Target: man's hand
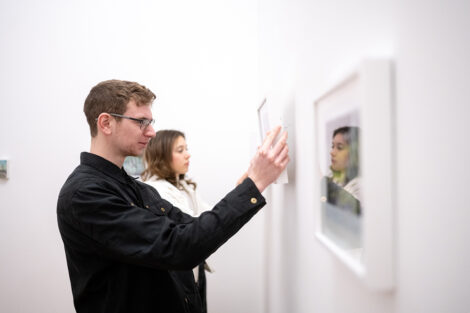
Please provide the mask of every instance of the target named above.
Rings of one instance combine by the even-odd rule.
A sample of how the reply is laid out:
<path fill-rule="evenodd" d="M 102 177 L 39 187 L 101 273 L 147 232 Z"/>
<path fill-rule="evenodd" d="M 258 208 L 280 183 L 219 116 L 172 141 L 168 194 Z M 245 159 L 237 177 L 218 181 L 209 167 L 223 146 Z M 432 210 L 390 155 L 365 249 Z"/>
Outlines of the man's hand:
<path fill-rule="evenodd" d="M 263 192 L 265 188 L 275 181 L 286 167 L 289 161 L 287 141 L 287 132 L 283 132 L 278 142 L 272 147 L 274 141 L 281 129 L 281 125 L 277 127 L 267 133 L 262 145 L 258 148 L 257 152 L 251 161 L 247 173 L 243 175 L 241 179 L 248 177 L 253 181 L 260 192 Z"/>

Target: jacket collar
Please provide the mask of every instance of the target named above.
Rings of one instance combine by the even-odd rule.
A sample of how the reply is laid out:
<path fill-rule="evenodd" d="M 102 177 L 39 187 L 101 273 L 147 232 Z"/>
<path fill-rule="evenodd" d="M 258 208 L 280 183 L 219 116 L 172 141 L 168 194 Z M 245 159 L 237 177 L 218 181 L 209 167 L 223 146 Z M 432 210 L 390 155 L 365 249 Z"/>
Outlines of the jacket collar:
<path fill-rule="evenodd" d="M 113 163 L 95 154 L 87 152 L 82 152 L 80 156 L 81 165 L 84 165 L 92 167 L 96 170 L 103 173 L 108 176 L 121 182 L 126 183 L 133 180 L 133 178 L 129 177 L 123 168 L 120 168 Z"/>

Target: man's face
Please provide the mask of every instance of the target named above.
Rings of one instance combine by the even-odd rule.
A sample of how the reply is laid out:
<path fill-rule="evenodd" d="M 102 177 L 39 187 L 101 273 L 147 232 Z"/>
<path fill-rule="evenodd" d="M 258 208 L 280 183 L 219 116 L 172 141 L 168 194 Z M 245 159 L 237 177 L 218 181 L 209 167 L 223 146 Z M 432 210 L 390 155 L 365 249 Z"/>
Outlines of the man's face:
<path fill-rule="evenodd" d="M 115 134 L 113 144 L 117 151 L 121 156 L 141 156 L 150 139 L 155 136 L 155 131 L 151 124 L 146 127 L 140 127 L 140 123 L 136 121 L 123 118 L 120 118 L 120 120 L 115 126 Z M 138 119 L 143 119 L 152 120 L 152 114 L 150 105 L 137 106 L 134 100 L 131 100 L 127 106 L 127 110 L 122 115 Z"/>

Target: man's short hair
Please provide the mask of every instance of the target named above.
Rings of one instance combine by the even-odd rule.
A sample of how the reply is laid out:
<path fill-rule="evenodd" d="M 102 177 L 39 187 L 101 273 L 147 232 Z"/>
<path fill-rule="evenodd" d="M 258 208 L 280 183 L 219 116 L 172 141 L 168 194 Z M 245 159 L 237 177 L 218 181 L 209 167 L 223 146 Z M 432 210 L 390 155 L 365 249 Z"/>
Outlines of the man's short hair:
<path fill-rule="evenodd" d="M 124 114 L 127 108 L 129 101 L 134 100 L 137 106 L 147 105 L 151 105 L 156 97 L 152 91 L 144 86 L 134 82 L 118 80 L 109 80 L 101 82 L 92 88 L 84 103 L 84 110 L 90 129 L 91 136 L 94 137 L 97 135 L 97 125 L 96 121 L 99 115 L 104 112 L 109 113 Z"/>

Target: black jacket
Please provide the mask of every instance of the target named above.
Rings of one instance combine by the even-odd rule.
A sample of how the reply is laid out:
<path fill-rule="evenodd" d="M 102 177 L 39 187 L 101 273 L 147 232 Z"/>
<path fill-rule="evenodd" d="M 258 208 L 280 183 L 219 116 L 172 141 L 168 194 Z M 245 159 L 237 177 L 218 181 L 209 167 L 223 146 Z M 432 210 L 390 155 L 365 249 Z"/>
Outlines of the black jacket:
<path fill-rule="evenodd" d="M 142 313 L 147 312 L 157 313 L 202 312 L 203 307 L 191 269 L 205 260 L 257 213 L 266 202 L 252 181 L 247 179 L 228 194 L 211 210 L 196 218 L 191 217 L 161 198 L 156 190 L 148 185 L 134 180 L 112 163 L 96 155 L 83 152 L 81 156 L 81 163 L 68 178 L 60 191 L 57 208 L 59 230 L 63 239 L 76 311 L 80 313 L 89 312 L 97 313 L 120 312 Z"/>

